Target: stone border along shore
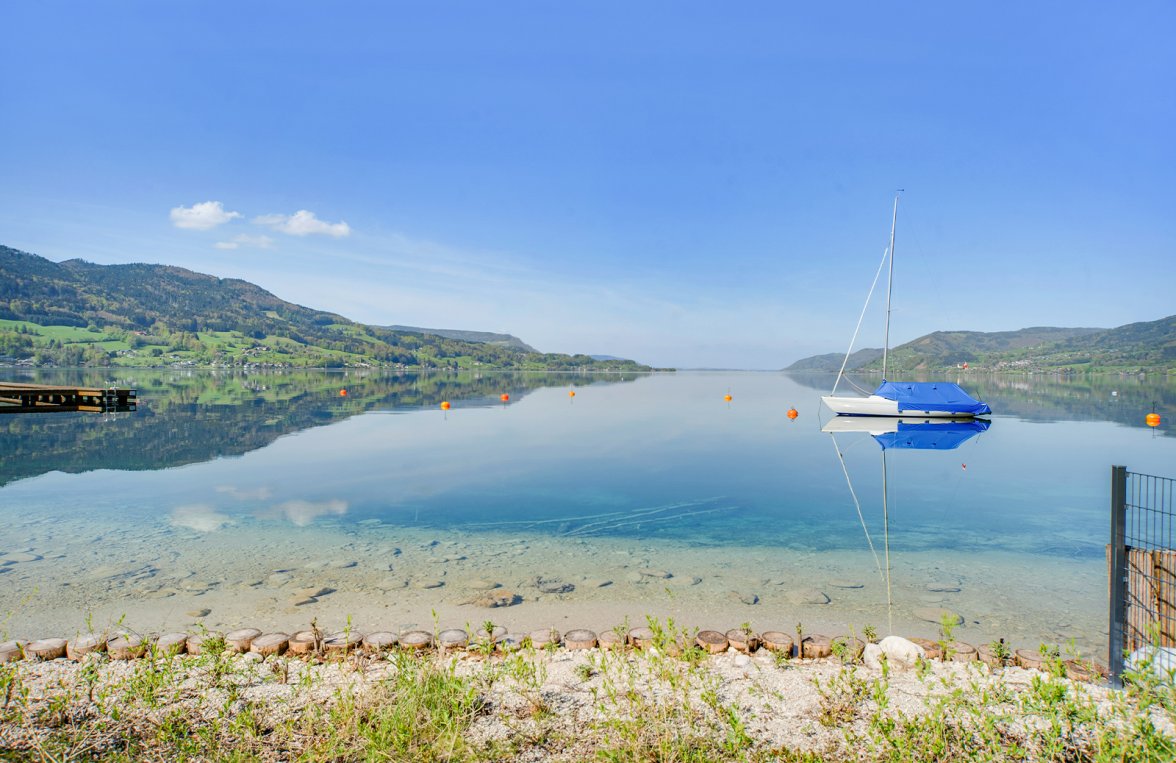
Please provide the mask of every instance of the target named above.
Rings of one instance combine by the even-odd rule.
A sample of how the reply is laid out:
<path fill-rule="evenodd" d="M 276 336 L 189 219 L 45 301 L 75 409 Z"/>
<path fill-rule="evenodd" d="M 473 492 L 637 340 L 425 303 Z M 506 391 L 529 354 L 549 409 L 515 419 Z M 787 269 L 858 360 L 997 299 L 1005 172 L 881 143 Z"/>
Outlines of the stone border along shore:
<path fill-rule="evenodd" d="M 659 634 L 651 627 L 617 628 L 598 634 L 588 629 L 574 629 L 562 634 L 554 628 L 537 630 L 524 634 L 510 633 L 502 626 L 494 626 L 492 634 L 480 628 L 472 637 L 463 629 L 446 629 L 438 631 L 412 630 L 398 634 L 384 630 L 365 634 L 347 630 L 328 634 L 318 630 L 303 630 L 290 634 L 243 628 L 228 632 L 174 633 L 147 637 L 126 629 L 117 629 L 107 634 L 87 634 L 73 639 L 49 638 L 0 642 L 0 663 L 65 659 L 77 662 L 89 654 L 105 652 L 111 660 L 131 660 L 149 656 L 200 655 L 209 639 L 222 639 L 225 651 L 258 660 L 277 655 L 342 659 L 354 651 L 376 656 L 397 649 L 417 652 L 434 649 L 443 654 L 466 650 L 507 653 L 528 645 L 541 649 L 587 650 L 652 649 Z M 792 635 L 781 631 L 754 632 L 738 627 L 727 631 L 698 630 L 692 639 L 684 635 L 664 640 L 664 651 L 673 656 L 695 646 L 711 655 L 733 651 L 750 654 L 762 649 L 782 657 L 808 659 L 835 658 L 847 663 L 862 662 L 868 667 L 880 669 L 882 659 L 909 665 L 920 659 L 943 660 L 965 663 L 979 660 L 992 667 L 1016 666 L 1048 671 L 1050 658 L 1037 651 L 1019 649 L 1001 654 L 989 644 L 975 646 L 959 641 L 941 642 L 920 638 L 885 637 L 875 644 L 852 635 L 832 637 L 802 633 L 799 646 Z M 1070 659 L 1061 662 L 1068 678 L 1085 682 L 1105 679 L 1106 668 L 1087 659 Z"/>

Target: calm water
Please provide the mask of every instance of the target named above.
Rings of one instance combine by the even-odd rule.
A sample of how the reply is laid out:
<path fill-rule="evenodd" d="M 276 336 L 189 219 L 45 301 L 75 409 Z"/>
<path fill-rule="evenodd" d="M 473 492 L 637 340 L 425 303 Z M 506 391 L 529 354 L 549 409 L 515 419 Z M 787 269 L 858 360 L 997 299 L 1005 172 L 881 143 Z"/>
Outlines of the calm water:
<path fill-rule="evenodd" d="M 122 618 L 144 629 L 250 624 L 281 629 L 353 615 L 362 627 L 400 627 L 437 618 L 454 626 L 491 619 L 521 628 L 570 623 L 600 629 L 650 613 L 701 626 L 832 629 L 872 625 L 910 635 L 935 635 L 932 619 L 941 607 L 966 618 L 959 637 L 980 642 L 1001 635 L 1023 645 L 1072 639 L 1086 652 L 1105 650 L 1109 469 L 1113 463 L 1151 474 L 1176 475 L 1176 439 L 1142 425 L 1153 399 L 1161 411 L 1176 409 L 1173 386 L 1115 377 L 1097 382 L 969 377 L 962 383 L 998 411 L 989 429 L 952 450 L 887 450 L 888 514 L 882 508 L 883 450 L 867 432 L 822 433 L 829 416 L 817 406 L 831 379 L 764 373 L 689 373 L 601 378 L 545 375 L 420 376 L 382 374 L 133 372 L 115 380 L 103 372 L 42 372 L 38 382 L 128 383 L 140 388 L 140 411 L 112 416 L 62 414 L 0 417 L 0 618 L 0 630 L 21 638 L 73 633 L 90 616 L 101 623 Z M 517 597 L 515 606 L 487 610 L 477 602 L 493 584 Z"/>

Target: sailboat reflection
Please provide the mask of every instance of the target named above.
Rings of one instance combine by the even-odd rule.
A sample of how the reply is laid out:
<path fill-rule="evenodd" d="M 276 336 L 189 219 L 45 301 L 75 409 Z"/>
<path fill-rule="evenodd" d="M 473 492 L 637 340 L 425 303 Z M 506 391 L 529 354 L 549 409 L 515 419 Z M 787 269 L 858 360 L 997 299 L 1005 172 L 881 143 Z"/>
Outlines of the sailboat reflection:
<path fill-rule="evenodd" d="M 983 419 L 959 420 L 912 419 L 867 419 L 847 417 L 837 417 L 829 421 L 821 430 L 828 433 L 868 432 L 879 443 L 884 451 L 890 449 L 945 450 L 955 449 L 971 438 L 987 430 L 991 422 Z"/>
<path fill-rule="evenodd" d="M 955 450 L 964 443 L 988 429 L 991 422 L 983 419 L 956 420 L 944 419 L 908 419 L 847 417 L 839 416 L 832 419 L 822 427 L 822 431 L 830 434 L 868 543 L 887 591 L 887 614 L 889 631 L 893 634 L 893 608 L 889 546 L 889 502 L 887 454 L 891 450 Z M 879 559 L 864 518 L 860 503 L 845 463 L 844 452 L 835 438 L 838 433 L 869 433 L 881 448 L 882 472 L 882 498 L 885 566 Z"/>

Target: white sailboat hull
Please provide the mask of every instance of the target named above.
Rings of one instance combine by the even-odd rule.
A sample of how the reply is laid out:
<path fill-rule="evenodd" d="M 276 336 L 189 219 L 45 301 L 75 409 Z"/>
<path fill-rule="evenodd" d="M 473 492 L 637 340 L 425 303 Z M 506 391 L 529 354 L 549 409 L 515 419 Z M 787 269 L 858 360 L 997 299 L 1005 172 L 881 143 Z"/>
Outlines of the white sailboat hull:
<path fill-rule="evenodd" d="M 876 395 L 865 397 L 856 397 L 822 396 L 822 402 L 835 414 L 847 416 L 873 416 L 918 418 L 922 417 L 935 418 L 973 418 L 973 414 L 943 411 L 912 410 L 908 409 L 900 412 L 897 401 Z"/>

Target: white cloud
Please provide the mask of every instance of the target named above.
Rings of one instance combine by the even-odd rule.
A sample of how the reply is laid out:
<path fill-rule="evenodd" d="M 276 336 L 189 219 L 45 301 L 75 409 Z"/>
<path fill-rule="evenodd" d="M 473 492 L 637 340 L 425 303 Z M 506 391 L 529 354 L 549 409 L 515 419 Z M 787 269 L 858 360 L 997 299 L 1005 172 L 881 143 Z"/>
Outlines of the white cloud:
<path fill-rule="evenodd" d="M 216 249 L 227 250 L 233 250 L 237 249 L 241 246 L 263 249 L 268 249 L 273 248 L 274 243 L 273 239 L 265 235 L 260 235 L 254 236 L 246 234 L 240 234 L 227 241 L 216 242 L 214 245 Z"/>
<path fill-rule="evenodd" d="M 170 210 L 170 218 L 174 226 L 183 229 L 208 230 L 242 216 L 239 212 L 231 211 L 226 211 L 221 201 L 207 201 L 195 204 L 191 207 L 178 206 Z"/>
<path fill-rule="evenodd" d="M 318 219 L 313 212 L 306 210 L 299 210 L 292 215 L 274 214 L 261 215 L 253 219 L 253 223 L 268 226 L 277 231 L 291 235 L 304 236 L 315 234 L 327 235 L 338 238 L 350 235 L 351 230 L 349 225 L 345 222 L 330 223 Z"/>

